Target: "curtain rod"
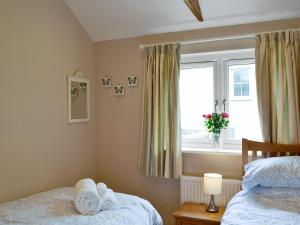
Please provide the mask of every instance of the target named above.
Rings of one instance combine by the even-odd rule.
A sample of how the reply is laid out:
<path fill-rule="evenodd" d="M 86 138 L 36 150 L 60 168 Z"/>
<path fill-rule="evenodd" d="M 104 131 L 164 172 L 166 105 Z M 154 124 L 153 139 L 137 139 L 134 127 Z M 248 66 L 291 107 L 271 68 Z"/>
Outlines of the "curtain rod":
<path fill-rule="evenodd" d="M 210 38 L 204 38 L 191 40 L 183 41 L 179 41 L 179 43 L 183 45 L 190 44 L 199 43 L 210 42 L 227 40 L 231 40 L 249 38 L 253 38 L 257 35 L 260 34 L 273 33 L 287 31 L 300 31 L 300 28 L 295 28 L 297 29 L 284 29 L 271 31 L 259 32 L 255 33 L 243 34 L 227 36 L 222 36 Z M 147 44 L 142 44 L 140 45 L 140 49 L 144 49 L 146 47 L 150 47 L 155 45 L 170 44 L 175 42 L 161 42 L 163 43 Z"/>

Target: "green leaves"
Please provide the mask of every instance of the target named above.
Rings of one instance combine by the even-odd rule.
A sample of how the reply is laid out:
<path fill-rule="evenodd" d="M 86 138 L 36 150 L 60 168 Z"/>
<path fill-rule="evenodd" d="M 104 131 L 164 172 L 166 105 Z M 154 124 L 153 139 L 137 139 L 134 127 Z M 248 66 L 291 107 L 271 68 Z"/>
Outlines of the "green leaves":
<path fill-rule="evenodd" d="M 204 122 L 204 124 L 207 128 L 210 133 L 220 134 L 222 129 L 226 129 L 228 127 L 229 123 L 228 115 L 227 113 L 225 117 L 224 114 L 225 113 L 212 113 L 211 116 L 204 115 L 203 117 L 207 119 Z"/>

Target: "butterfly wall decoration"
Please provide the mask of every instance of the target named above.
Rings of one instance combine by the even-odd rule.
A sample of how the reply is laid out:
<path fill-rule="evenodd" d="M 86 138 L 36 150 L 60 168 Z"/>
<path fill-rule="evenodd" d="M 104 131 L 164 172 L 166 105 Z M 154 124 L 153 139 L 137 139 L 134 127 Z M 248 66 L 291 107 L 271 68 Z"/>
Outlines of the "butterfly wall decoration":
<path fill-rule="evenodd" d="M 135 75 L 131 75 L 129 76 L 128 77 L 128 87 L 137 87 L 138 81 L 137 76 Z"/>
<path fill-rule="evenodd" d="M 125 93 L 125 89 L 124 85 L 117 84 L 119 85 L 115 85 L 114 88 L 115 96 L 123 96 Z"/>
<path fill-rule="evenodd" d="M 72 98 L 76 98 L 78 95 L 78 88 L 74 86 L 72 86 L 70 92 L 70 94 Z"/>
<path fill-rule="evenodd" d="M 106 88 L 111 87 L 112 81 L 112 77 L 110 76 L 105 76 L 101 78 L 101 81 L 102 87 Z"/>

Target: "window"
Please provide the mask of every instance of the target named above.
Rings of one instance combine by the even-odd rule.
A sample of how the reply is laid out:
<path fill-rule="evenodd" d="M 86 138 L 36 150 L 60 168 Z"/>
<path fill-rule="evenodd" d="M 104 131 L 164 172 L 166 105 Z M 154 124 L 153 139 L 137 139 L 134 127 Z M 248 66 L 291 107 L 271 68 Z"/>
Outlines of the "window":
<path fill-rule="evenodd" d="M 230 68 L 230 71 L 233 77 L 233 88 L 234 96 L 249 96 L 249 68 L 239 68 L 233 69 L 235 68 Z M 233 67 L 232 65 L 231 67 Z"/>
<path fill-rule="evenodd" d="M 201 138 L 205 137 L 207 131 L 203 125 L 203 121 L 200 115 L 204 112 L 209 112 L 213 109 L 214 91 L 214 77 L 215 67 L 213 63 L 196 63 L 190 65 L 185 68 L 183 67 L 181 71 L 180 82 L 181 104 L 181 119 L 182 135 L 189 138 L 194 139 Z"/>
<path fill-rule="evenodd" d="M 199 54 L 187 55 L 183 55 L 180 79 L 181 122 L 182 132 L 182 141 L 183 149 L 193 150 L 194 149 L 207 149 L 211 148 L 211 142 L 208 137 L 208 133 L 204 125 L 204 120 L 202 115 L 214 112 L 225 112 L 229 113 L 230 124 L 224 133 L 224 139 L 223 150 L 236 150 L 241 149 L 241 139 L 245 138 L 261 140 L 261 135 L 258 111 L 257 107 L 254 50 L 245 50 L 243 51 L 231 51 Z"/>
<path fill-rule="evenodd" d="M 250 86 L 255 87 L 255 67 L 254 60 L 242 59 L 244 60 L 235 60 L 227 62 L 228 71 L 229 77 L 229 95 L 231 98 L 240 99 L 250 99 Z M 251 90 L 254 91 L 255 93 L 255 90 Z"/>

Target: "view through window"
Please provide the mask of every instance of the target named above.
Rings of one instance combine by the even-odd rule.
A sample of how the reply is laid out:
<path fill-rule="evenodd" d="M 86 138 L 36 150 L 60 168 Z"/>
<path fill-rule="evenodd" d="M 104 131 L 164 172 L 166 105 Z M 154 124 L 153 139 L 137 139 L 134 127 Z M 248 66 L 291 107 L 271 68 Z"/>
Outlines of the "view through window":
<path fill-rule="evenodd" d="M 180 77 L 181 124 L 182 130 L 182 138 L 183 148 L 190 149 L 208 149 L 211 147 L 207 130 L 204 125 L 204 120 L 202 115 L 211 113 L 215 111 L 220 112 L 226 111 L 229 115 L 230 123 L 224 134 L 224 144 L 223 149 L 234 150 L 241 149 L 241 138 L 247 138 L 257 140 L 262 140 L 257 104 L 255 73 L 255 65 L 254 54 L 251 52 L 223 52 L 214 54 L 190 56 L 187 59 L 183 58 L 183 60 Z M 215 105 L 216 101 L 219 104 Z"/>

